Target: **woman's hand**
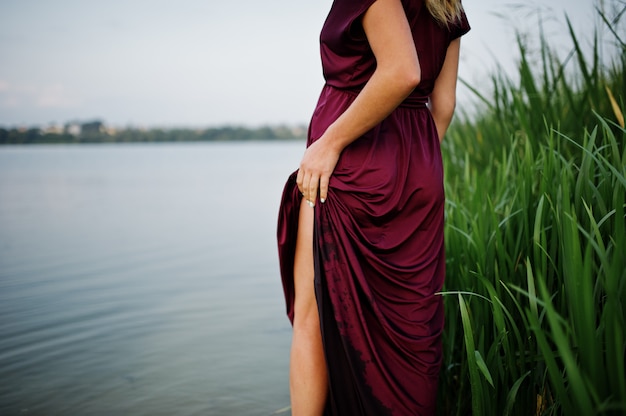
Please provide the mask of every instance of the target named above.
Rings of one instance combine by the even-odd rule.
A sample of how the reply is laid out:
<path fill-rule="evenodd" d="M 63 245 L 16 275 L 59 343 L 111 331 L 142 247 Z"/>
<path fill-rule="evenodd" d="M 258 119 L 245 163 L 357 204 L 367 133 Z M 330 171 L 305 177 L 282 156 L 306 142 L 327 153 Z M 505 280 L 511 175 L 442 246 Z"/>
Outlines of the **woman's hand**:
<path fill-rule="evenodd" d="M 296 180 L 299 190 L 312 208 L 315 205 L 319 191 L 320 202 L 324 203 L 327 197 L 330 178 L 335 168 L 341 152 L 336 146 L 331 146 L 328 139 L 324 135 L 308 147 L 305 152 L 301 161 Z"/>

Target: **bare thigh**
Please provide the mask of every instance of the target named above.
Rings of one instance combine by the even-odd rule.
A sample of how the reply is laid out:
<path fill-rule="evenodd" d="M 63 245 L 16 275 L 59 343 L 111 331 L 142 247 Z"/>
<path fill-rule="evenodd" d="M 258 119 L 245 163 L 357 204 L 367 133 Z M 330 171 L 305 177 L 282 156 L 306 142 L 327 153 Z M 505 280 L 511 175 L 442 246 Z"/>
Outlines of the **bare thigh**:
<path fill-rule="evenodd" d="M 311 320 L 319 322 L 317 319 L 317 306 L 315 298 L 314 285 L 313 241 L 314 211 L 306 203 L 302 203 L 300 208 L 298 232 L 294 262 L 295 307 L 294 314 L 294 326 L 301 324 L 310 323 Z"/>

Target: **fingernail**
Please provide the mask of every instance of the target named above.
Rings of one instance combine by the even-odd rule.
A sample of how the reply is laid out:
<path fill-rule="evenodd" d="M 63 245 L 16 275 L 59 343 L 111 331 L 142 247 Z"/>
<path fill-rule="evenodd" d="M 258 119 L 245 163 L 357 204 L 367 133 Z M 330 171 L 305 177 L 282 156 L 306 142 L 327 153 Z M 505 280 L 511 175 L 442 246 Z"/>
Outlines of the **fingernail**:
<path fill-rule="evenodd" d="M 314 203 L 308 200 L 307 201 L 308 205 L 312 208 L 314 208 Z"/>
<path fill-rule="evenodd" d="M 320 199 L 321 203 L 325 203 L 326 198 L 325 200 L 325 198 L 322 198 Z"/>

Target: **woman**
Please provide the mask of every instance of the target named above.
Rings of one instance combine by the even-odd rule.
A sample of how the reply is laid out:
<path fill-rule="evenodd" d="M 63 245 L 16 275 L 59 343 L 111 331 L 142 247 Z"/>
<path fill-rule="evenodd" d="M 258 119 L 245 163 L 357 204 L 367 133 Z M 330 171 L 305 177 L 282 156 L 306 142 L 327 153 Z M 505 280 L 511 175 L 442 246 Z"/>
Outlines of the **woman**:
<path fill-rule="evenodd" d="M 279 254 L 288 315 L 294 327 L 290 362 L 290 391 L 293 415 L 434 415 L 441 354 L 441 334 L 443 326 L 443 307 L 440 292 L 445 272 L 443 233 L 444 194 L 440 144 L 454 112 L 460 37 L 470 29 L 459 0 L 335 0 L 321 32 L 321 56 L 326 82 L 310 123 L 308 143 L 298 171 L 289 178 L 283 194 L 278 227 Z"/>

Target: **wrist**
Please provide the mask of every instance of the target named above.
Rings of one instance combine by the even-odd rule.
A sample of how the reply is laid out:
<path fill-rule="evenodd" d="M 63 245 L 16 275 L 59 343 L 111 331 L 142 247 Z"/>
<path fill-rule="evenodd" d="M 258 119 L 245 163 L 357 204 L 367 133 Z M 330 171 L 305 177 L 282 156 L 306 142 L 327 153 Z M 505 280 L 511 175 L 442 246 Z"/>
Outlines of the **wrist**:
<path fill-rule="evenodd" d="M 346 146 L 350 142 L 347 140 L 342 138 L 342 136 L 338 134 L 337 129 L 331 124 L 319 140 L 322 140 L 325 147 L 336 153 L 341 153 Z"/>

